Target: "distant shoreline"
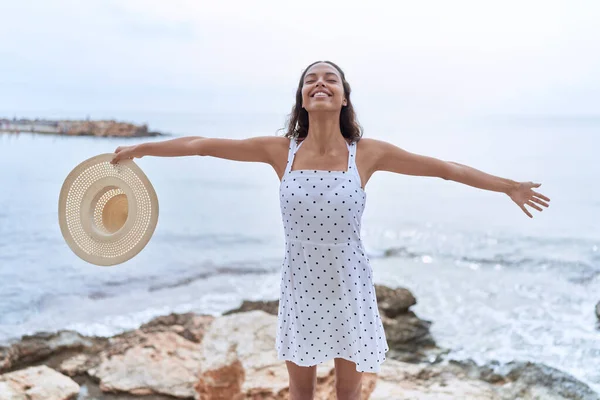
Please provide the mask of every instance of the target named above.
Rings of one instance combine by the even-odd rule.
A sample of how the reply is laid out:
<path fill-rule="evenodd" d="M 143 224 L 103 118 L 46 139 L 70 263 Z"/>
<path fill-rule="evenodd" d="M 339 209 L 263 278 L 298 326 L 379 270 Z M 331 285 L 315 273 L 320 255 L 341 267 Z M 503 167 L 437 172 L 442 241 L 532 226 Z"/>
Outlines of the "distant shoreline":
<path fill-rule="evenodd" d="M 72 120 L 26 119 L 12 119 L 0 118 L 0 133 L 12 133 L 16 134 L 23 133 L 50 134 L 64 136 L 83 136 L 106 137 L 141 137 L 168 136 L 168 134 L 149 130 L 146 124 L 138 125 L 126 122 L 121 122 L 113 120 Z"/>

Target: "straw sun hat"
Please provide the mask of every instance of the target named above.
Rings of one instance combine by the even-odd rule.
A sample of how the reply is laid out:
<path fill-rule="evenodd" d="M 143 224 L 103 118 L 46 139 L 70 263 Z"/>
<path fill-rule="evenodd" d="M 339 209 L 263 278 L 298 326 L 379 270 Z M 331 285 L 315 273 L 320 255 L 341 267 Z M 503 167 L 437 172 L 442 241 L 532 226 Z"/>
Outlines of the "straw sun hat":
<path fill-rule="evenodd" d="M 159 209 L 157 196 L 153 187 L 145 174 L 131 159 L 120 160 L 116 165 L 110 163 L 115 153 L 107 153 L 96 156 L 84 161 L 73 169 L 64 181 L 59 198 L 58 216 L 62 235 L 73 252 L 87 262 L 102 266 L 110 266 L 125 262 L 140 252 L 149 241 L 156 227 Z"/>

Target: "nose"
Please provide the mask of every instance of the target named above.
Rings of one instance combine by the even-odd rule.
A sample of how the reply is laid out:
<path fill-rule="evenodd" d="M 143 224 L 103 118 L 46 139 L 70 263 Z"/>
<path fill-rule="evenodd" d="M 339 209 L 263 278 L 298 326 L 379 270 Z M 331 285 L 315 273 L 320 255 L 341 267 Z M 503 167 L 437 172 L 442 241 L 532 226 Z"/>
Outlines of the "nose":
<path fill-rule="evenodd" d="M 315 84 L 314 88 L 317 89 L 320 87 L 323 88 L 327 87 L 326 86 L 324 82 L 320 80 L 318 80 Z"/>

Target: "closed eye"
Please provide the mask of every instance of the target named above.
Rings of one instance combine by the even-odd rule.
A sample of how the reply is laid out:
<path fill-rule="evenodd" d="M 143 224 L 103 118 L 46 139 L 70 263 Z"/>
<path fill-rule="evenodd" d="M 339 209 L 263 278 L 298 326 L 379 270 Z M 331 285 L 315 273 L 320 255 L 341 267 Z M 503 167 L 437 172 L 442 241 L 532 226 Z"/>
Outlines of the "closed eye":
<path fill-rule="evenodd" d="M 306 84 L 309 84 L 314 82 L 314 80 L 309 80 L 311 81 L 305 81 Z M 327 82 L 337 83 L 336 82 L 338 81 L 334 80 L 327 80 Z"/>

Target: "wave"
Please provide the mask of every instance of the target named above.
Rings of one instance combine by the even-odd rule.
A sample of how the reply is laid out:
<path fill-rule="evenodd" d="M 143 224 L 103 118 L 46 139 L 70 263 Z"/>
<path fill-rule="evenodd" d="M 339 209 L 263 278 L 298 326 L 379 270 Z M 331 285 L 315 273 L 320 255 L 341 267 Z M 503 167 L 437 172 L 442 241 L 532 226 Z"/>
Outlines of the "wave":
<path fill-rule="evenodd" d="M 221 233 L 217 235 L 213 234 L 209 234 L 171 233 L 166 233 L 162 232 L 156 236 L 165 244 L 176 243 L 179 245 L 183 243 L 192 243 L 198 247 L 202 246 L 206 248 L 212 248 L 220 246 L 227 246 L 245 244 L 263 244 L 267 242 L 266 239 L 247 235 Z"/>
<path fill-rule="evenodd" d="M 438 251 L 434 253 L 425 251 L 418 251 L 412 250 L 405 246 L 393 246 L 370 254 L 370 258 L 395 258 L 411 260 L 421 260 L 438 258 L 456 264 L 475 264 L 479 266 L 490 266 L 494 267 L 499 266 L 507 268 L 534 269 L 554 270 L 563 272 L 566 271 L 574 275 L 568 279 L 574 283 L 585 283 L 590 281 L 600 275 L 600 254 L 590 256 L 588 260 L 570 260 L 531 255 L 525 255 L 517 254 L 521 251 L 517 248 L 512 252 L 508 252 L 486 256 L 474 256 L 462 255 L 451 252 L 442 252 Z"/>
<path fill-rule="evenodd" d="M 242 263 L 236 263 L 225 266 L 218 267 L 214 267 L 209 271 L 181 277 L 170 282 L 162 282 L 162 283 L 150 286 L 148 290 L 152 292 L 164 289 L 169 289 L 188 285 L 198 280 L 203 280 L 218 275 L 259 275 L 273 273 L 279 271 L 280 266 L 278 263 L 276 266 L 271 263 L 264 265 L 264 263 L 252 262 L 244 262 Z M 255 265 L 255 267 L 249 267 L 249 265 Z"/>
<path fill-rule="evenodd" d="M 100 288 L 96 287 L 86 295 L 88 298 L 94 300 L 100 300 L 115 296 L 120 294 L 121 290 L 113 290 L 116 288 L 138 284 L 142 283 L 143 289 L 152 292 L 186 286 L 200 280 L 205 280 L 212 277 L 222 275 L 259 275 L 275 273 L 279 271 L 281 266 L 281 259 L 267 259 L 260 261 L 250 261 L 236 262 L 218 265 L 210 261 L 193 265 L 188 268 L 188 273 L 182 271 L 176 276 L 171 275 L 159 277 L 155 276 L 140 278 L 128 278 L 121 281 L 110 281 L 104 282 Z M 190 270 L 203 272 L 197 272 L 189 273 Z"/>

